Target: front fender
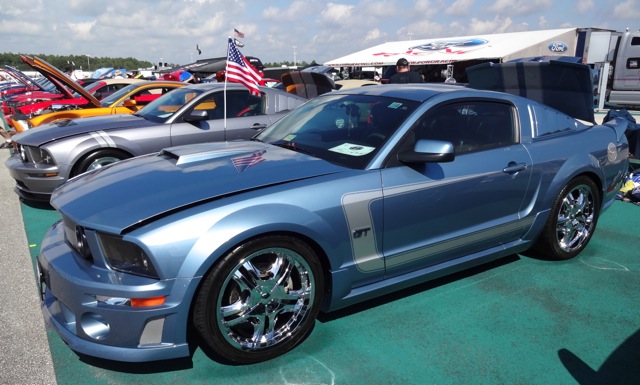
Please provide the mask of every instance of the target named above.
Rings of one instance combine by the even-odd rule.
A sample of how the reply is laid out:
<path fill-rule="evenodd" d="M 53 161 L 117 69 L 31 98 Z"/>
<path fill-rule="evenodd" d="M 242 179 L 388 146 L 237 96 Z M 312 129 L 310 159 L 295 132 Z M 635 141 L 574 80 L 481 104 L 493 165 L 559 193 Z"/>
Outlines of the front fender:
<path fill-rule="evenodd" d="M 240 209 L 231 204 L 195 214 L 188 212 L 199 208 L 194 208 L 181 213 L 182 219 L 167 216 L 157 223 L 158 227 L 140 236 L 141 243 L 148 245 L 155 258 L 162 258 L 164 269 L 161 275 L 173 277 L 201 277 L 222 257 L 239 245 L 252 238 L 271 233 L 288 233 L 312 240 L 326 256 L 338 256 L 348 252 L 348 238 L 341 234 L 348 234 L 346 225 L 329 224 L 328 220 L 315 213 L 293 205 L 282 203 L 269 203 L 253 206 L 248 205 Z M 339 264 L 339 260 L 328 258 L 329 263 L 332 269 Z M 136 238 L 135 231 L 131 235 Z"/>
<path fill-rule="evenodd" d="M 284 233 L 295 234 L 311 240 L 318 245 L 325 256 L 340 255 L 337 251 L 343 246 L 347 252 L 345 239 L 339 235 L 339 226 L 329 224 L 326 219 L 312 212 L 296 206 L 284 204 L 268 204 L 246 208 L 233 212 L 216 222 L 195 244 L 188 256 L 185 264 L 180 272 L 181 276 L 188 275 L 204 275 L 218 259 L 249 239 L 271 233 Z M 327 259 L 332 269 L 340 262 L 329 259 Z M 344 225 L 344 234 L 348 232 Z"/>

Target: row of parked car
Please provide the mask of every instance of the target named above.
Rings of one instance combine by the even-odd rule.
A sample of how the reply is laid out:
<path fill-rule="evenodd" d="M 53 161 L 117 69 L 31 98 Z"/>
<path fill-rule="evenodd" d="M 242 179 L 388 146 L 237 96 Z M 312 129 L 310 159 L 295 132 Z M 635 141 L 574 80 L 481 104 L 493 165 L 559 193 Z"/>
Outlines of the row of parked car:
<path fill-rule="evenodd" d="M 14 136 L 19 153 L 6 161 L 21 197 L 47 199 L 63 218 L 46 235 L 36 264 L 43 312 L 48 322 L 73 351 L 106 359 L 137 362 L 187 357 L 199 346 L 211 357 L 225 363 L 248 364 L 276 358 L 302 343 L 312 330 L 317 314 L 343 308 L 425 281 L 517 253 L 528 253 L 548 259 L 565 260 L 582 253 L 594 234 L 600 213 L 612 204 L 628 167 L 627 119 L 616 119 L 603 125 L 595 125 L 588 67 L 569 62 L 487 64 L 468 69 L 469 85 L 431 84 L 374 85 L 326 92 L 308 99 L 274 88 L 260 88 L 261 96 L 253 97 L 240 85 L 219 83 L 180 85 L 134 113 L 58 120 Z"/>
<path fill-rule="evenodd" d="M 127 79 L 111 79 L 94 82 L 84 88 L 56 68 L 37 58 L 22 56 L 23 61 L 39 71 L 52 83 L 57 83 L 68 95 L 49 100 L 31 104 L 18 105 L 16 98 L 9 98 L 2 103 L 8 120 L 21 134 L 14 137 L 19 156 L 10 158 L 6 165 L 16 182 L 16 191 L 23 199 L 48 201 L 53 190 L 70 178 L 113 162 L 183 144 L 241 139 L 248 139 L 283 116 L 287 112 L 307 100 L 279 89 L 262 87 L 260 97 L 250 95 L 245 88 L 235 84 L 213 83 L 194 85 L 175 81 Z M 33 129 L 45 125 L 41 130 Z"/>

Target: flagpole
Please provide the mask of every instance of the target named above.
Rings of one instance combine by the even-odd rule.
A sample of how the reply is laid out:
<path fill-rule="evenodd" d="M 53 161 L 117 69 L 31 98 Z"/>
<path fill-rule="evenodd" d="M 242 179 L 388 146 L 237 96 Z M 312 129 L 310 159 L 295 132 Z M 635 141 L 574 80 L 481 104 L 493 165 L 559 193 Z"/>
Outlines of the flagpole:
<path fill-rule="evenodd" d="M 227 103 L 226 99 L 227 93 L 227 75 L 228 71 L 229 53 L 229 41 L 232 37 L 229 37 L 227 47 L 227 59 L 225 63 L 224 85 L 223 96 L 223 102 L 224 106 L 223 113 L 223 120 L 224 138 L 226 142 L 227 116 Z"/>

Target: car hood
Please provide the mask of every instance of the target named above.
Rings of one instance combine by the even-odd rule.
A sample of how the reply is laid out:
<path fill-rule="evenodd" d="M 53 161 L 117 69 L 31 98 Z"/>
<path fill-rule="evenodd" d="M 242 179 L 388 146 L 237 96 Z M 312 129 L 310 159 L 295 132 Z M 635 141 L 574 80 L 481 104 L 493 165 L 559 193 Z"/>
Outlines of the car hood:
<path fill-rule="evenodd" d="M 100 101 L 92 95 L 77 83 L 53 66 L 43 60 L 36 57 L 34 58 L 25 55 L 21 55 L 20 57 L 22 61 L 42 74 L 59 88 L 61 92 L 65 93 L 70 98 L 74 98 L 73 94 L 69 92 L 69 88 L 76 92 L 89 102 L 89 104 L 95 107 L 100 107 Z"/>
<path fill-rule="evenodd" d="M 30 89 L 41 89 L 41 87 L 30 78 L 29 77 L 19 70 L 13 67 L 6 65 L 5 66 L 5 70 L 8 72 L 16 79 L 25 86 L 26 86 Z"/>
<path fill-rule="evenodd" d="M 102 131 L 114 129 L 131 128 L 154 125 L 160 123 L 155 123 L 138 116 L 129 114 L 117 114 L 92 117 L 88 117 L 80 119 L 71 119 L 61 120 L 25 131 L 18 134 L 13 137 L 14 141 L 22 145 L 37 147 L 52 141 L 72 136 L 100 130 Z"/>
<path fill-rule="evenodd" d="M 130 159 L 115 163 L 94 172 L 87 173 L 69 181 L 55 190 L 52 195 L 51 204 L 65 216 L 84 226 L 98 230 L 124 234 L 132 226 L 139 226 L 154 218 L 205 202 L 246 191 L 349 170 L 320 159 L 282 148 L 253 141 L 240 141 L 197 144 L 166 149 L 159 153 Z"/>
<path fill-rule="evenodd" d="M 525 97 L 539 102 L 554 108 L 574 118 L 595 123 L 593 91 L 593 80 L 590 67 L 587 65 L 555 60 L 543 62 L 525 62 L 485 63 L 470 67 L 466 69 L 470 88 L 489 90 L 509 93 Z"/>
<path fill-rule="evenodd" d="M 54 93 L 46 91 L 27 91 L 10 97 L 9 100 L 15 102 L 22 102 L 27 101 L 31 99 L 54 99 L 63 97 L 65 95 L 58 93 Z"/>

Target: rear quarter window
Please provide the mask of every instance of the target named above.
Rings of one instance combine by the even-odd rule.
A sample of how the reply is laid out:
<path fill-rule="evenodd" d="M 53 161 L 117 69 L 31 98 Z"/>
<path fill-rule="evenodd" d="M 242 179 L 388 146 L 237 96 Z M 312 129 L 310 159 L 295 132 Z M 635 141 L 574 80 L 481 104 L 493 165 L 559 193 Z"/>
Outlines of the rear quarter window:
<path fill-rule="evenodd" d="M 548 107 L 532 105 L 534 116 L 534 121 L 535 125 L 533 134 L 535 138 L 542 138 L 568 132 L 574 132 L 585 128 L 584 124 L 580 124 L 577 120 Z"/>

